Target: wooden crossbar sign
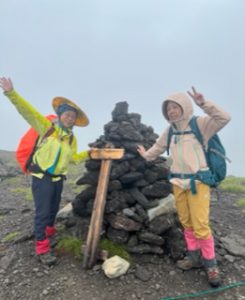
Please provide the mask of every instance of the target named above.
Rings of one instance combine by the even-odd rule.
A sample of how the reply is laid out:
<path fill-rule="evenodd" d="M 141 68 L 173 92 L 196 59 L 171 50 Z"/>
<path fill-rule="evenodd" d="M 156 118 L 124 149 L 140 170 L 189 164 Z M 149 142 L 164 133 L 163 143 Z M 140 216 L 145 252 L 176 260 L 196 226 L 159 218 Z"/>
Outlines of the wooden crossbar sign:
<path fill-rule="evenodd" d="M 121 159 L 124 154 L 124 149 L 106 148 L 100 149 L 94 147 L 91 151 L 90 156 L 93 159 L 99 159 L 102 161 L 100 171 L 96 193 L 89 228 L 85 246 L 83 249 L 83 267 L 90 270 L 96 262 L 97 258 L 97 249 L 100 237 L 101 229 L 102 225 L 108 185 L 112 160 Z"/>

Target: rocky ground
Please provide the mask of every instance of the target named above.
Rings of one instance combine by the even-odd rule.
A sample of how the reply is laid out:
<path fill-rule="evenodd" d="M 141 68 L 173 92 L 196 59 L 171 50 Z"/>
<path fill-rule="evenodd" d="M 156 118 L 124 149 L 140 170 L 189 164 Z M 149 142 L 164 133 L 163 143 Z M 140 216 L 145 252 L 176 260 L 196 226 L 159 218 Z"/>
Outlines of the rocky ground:
<path fill-rule="evenodd" d="M 0 299 L 14 300 L 19 299 L 30 300 L 47 299 L 64 300 L 68 299 L 99 300 L 128 300 L 132 299 L 149 300 L 159 300 L 169 297 L 210 289 L 203 270 L 193 270 L 186 272 L 177 269 L 173 261 L 167 255 L 159 256 L 147 255 L 133 256 L 134 264 L 124 276 L 114 279 L 108 279 L 104 274 L 99 263 L 91 270 L 83 270 L 82 262 L 66 255 L 59 255 L 59 264 L 51 268 L 45 267 L 38 262 L 35 256 L 32 234 L 33 205 L 29 191 L 30 187 L 30 178 L 19 175 L 17 177 L 3 178 L 0 182 L 0 223 L 1 227 L 0 238 Z M 211 209 L 211 225 L 215 234 L 218 253 L 218 259 L 220 267 L 223 286 L 236 282 L 245 282 L 245 230 L 245 210 L 237 205 L 237 200 L 245 195 L 221 192 L 219 201 L 214 193 L 212 198 Z M 245 299 L 245 285 L 206 296 L 200 296 L 199 299 Z M 76 192 L 70 185 L 71 181 L 67 181 L 63 195 L 62 206 L 72 200 Z"/>

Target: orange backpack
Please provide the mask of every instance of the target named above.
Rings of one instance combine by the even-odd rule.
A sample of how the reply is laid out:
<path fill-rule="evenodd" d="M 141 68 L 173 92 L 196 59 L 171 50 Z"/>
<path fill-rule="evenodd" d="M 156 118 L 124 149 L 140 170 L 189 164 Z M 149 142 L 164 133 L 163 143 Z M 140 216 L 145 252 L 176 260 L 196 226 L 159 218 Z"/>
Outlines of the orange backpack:
<path fill-rule="evenodd" d="M 31 163 L 32 157 L 35 151 L 36 146 L 38 141 L 39 135 L 33 128 L 31 128 L 27 130 L 27 131 L 22 137 L 17 148 L 16 153 L 16 159 L 20 166 L 21 170 L 25 173 L 29 173 L 28 166 Z M 49 136 L 55 131 L 53 122 L 52 125 L 45 134 L 42 138 L 42 140 L 43 140 Z M 49 120 L 53 120 L 57 118 L 57 116 L 52 114 L 45 117 Z"/>

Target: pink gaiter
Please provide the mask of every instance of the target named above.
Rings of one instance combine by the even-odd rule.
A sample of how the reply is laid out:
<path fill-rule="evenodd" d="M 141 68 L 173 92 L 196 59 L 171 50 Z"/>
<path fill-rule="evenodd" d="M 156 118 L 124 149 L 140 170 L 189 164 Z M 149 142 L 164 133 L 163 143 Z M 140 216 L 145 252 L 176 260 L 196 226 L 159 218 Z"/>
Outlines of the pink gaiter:
<path fill-rule="evenodd" d="M 45 233 L 46 233 L 46 237 L 50 237 L 54 235 L 56 233 L 56 229 L 55 226 L 46 226 Z"/>
<path fill-rule="evenodd" d="M 184 229 L 184 237 L 187 245 L 187 249 L 188 251 L 192 251 L 199 250 L 200 249 L 199 240 L 195 237 L 194 232 L 190 229 Z"/>
<path fill-rule="evenodd" d="M 207 239 L 199 239 L 200 246 L 202 255 L 203 258 L 207 260 L 211 260 L 215 258 L 215 253 L 214 240 L 212 235 Z"/>
<path fill-rule="evenodd" d="M 36 254 L 38 255 L 46 253 L 50 251 L 50 243 L 48 239 L 43 239 L 45 240 L 37 240 L 35 246 Z"/>

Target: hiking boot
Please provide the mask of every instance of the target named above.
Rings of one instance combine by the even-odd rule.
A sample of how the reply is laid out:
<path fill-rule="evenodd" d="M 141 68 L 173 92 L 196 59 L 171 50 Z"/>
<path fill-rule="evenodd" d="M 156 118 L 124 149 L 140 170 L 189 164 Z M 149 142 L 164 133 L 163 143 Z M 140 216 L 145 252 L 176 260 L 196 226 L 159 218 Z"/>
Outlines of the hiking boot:
<path fill-rule="evenodd" d="M 41 263 L 45 265 L 50 266 L 55 265 L 57 262 L 57 258 L 49 252 L 46 252 L 46 253 L 38 255 L 38 258 Z"/>
<path fill-rule="evenodd" d="M 202 267 L 202 263 L 199 249 L 194 251 L 188 251 L 188 255 L 183 259 L 182 260 L 178 260 L 176 264 L 177 264 L 177 267 L 183 270 L 189 270 L 193 268 L 200 268 Z"/>
<path fill-rule="evenodd" d="M 55 248 L 57 245 L 59 241 L 59 239 L 57 235 L 54 235 L 48 238 L 50 242 L 50 246 L 51 248 Z"/>
<path fill-rule="evenodd" d="M 200 268 L 202 267 L 202 263 L 201 262 L 197 263 L 199 262 L 195 262 L 188 256 L 187 255 L 184 259 L 180 260 L 178 260 L 176 264 L 179 269 L 185 270 L 189 270 L 195 268 Z"/>
<path fill-rule="evenodd" d="M 217 266 L 212 266 L 214 267 L 210 267 L 206 268 L 206 271 L 208 279 L 209 284 L 213 287 L 217 287 L 220 286 L 221 282 L 220 276 L 219 274 L 219 270 Z"/>

